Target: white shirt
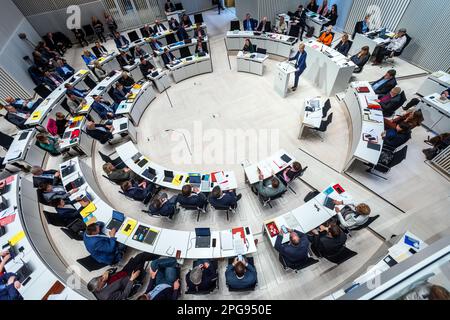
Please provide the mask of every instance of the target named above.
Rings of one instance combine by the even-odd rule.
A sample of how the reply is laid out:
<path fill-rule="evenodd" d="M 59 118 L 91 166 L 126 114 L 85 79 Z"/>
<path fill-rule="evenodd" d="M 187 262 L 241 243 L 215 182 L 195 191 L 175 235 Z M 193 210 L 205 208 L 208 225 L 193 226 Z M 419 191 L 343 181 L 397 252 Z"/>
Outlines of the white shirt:
<path fill-rule="evenodd" d="M 407 37 L 405 36 L 400 37 L 402 38 L 396 38 L 392 39 L 387 47 L 388 50 L 397 52 L 401 50 L 405 45 L 407 40 Z"/>

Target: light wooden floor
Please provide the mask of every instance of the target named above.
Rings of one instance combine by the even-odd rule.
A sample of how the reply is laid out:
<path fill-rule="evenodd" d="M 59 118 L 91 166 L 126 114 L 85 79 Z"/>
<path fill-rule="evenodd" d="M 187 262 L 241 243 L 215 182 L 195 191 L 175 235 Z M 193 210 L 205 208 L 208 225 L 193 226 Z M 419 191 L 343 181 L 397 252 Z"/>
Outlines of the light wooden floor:
<path fill-rule="evenodd" d="M 163 227 L 182 230 L 192 230 L 196 227 L 205 226 L 215 229 L 224 229 L 239 225 L 250 225 L 259 241 L 255 258 L 259 282 L 257 290 L 250 294 L 230 294 L 224 284 L 225 261 L 220 264 L 221 288 L 205 299 L 313 299 L 320 298 L 337 286 L 360 275 L 368 261 L 385 245 L 381 239 L 409 230 L 426 240 L 435 240 L 441 235 L 449 233 L 450 221 L 449 217 L 450 189 L 448 182 L 423 163 L 423 157 L 420 151 L 427 133 L 422 128 L 415 130 L 407 160 L 388 175 L 390 180 L 386 182 L 368 175 L 358 167 L 352 168 L 351 177 L 340 173 L 345 164 L 349 138 L 346 112 L 335 97 L 331 97 L 333 107 L 334 121 L 325 135 L 323 142 L 313 135 L 308 134 L 298 141 L 299 124 L 304 98 L 320 95 L 320 91 L 302 79 L 298 90 L 284 99 L 278 96 L 273 89 L 274 70 L 278 59 L 270 59 L 263 77 L 236 72 L 236 59 L 225 51 L 224 34 L 233 16 L 229 12 L 220 16 L 208 11 L 204 15 L 208 28 L 214 69 L 213 73 L 196 77 L 172 86 L 166 93 L 159 95 L 149 106 L 138 129 L 138 149 L 154 161 L 173 169 L 191 172 L 222 169 L 233 170 L 238 178 L 239 192 L 243 194 L 237 214 L 228 223 L 224 216 L 212 211 L 197 223 L 193 214 L 181 212 L 173 222 L 149 217 L 142 213 L 143 205 L 129 201 L 118 195 L 118 188 L 101 177 L 101 160 L 97 154 L 91 159 L 85 159 L 92 166 L 107 200 L 114 208 L 140 220 Z M 374 231 L 364 230 L 356 233 L 348 242 L 349 248 L 359 253 L 356 257 L 337 267 L 324 260 L 298 274 L 284 272 L 279 264 L 276 253 L 271 247 L 268 239 L 261 234 L 262 221 L 279 215 L 302 205 L 304 196 L 311 190 L 310 186 L 319 190 L 334 182 L 341 183 L 354 198 L 371 206 L 373 213 L 381 216 L 372 226 Z M 234 147 L 223 149 L 225 155 L 235 155 L 233 163 L 226 161 L 211 163 L 211 156 L 205 155 L 200 163 L 183 164 L 171 155 L 176 143 L 166 129 L 175 129 L 192 131 L 196 123 L 200 123 L 204 130 L 216 130 L 225 138 L 227 130 L 248 130 L 256 132 L 274 132 L 279 138 L 272 147 L 261 146 L 256 153 L 238 153 L 237 147 L 247 142 L 237 139 Z M 296 195 L 290 192 L 271 209 L 264 209 L 246 185 L 241 164 L 244 160 L 256 161 L 269 155 L 283 147 L 309 168 L 304 177 L 304 183 L 298 181 L 295 186 Z M 75 260 L 88 255 L 82 242 L 71 241 L 57 228 L 49 226 L 50 232 L 56 245 L 69 265 L 77 265 Z M 382 68 L 368 67 L 357 79 L 376 80 L 384 74 L 388 67 Z M 81 59 L 81 48 L 76 48 L 66 53 L 66 58 L 75 69 L 85 67 Z M 401 81 L 400 84 L 411 96 L 420 85 L 424 78 L 414 78 Z M 424 72 L 398 59 L 401 77 Z M 79 268 L 77 272 L 84 282 L 103 271 L 91 273 Z M 111 153 L 115 150 L 109 146 L 97 146 L 99 151 Z M 47 167 L 56 167 L 60 159 L 50 159 Z M 187 271 L 192 262 L 187 260 L 182 270 Z M 114 50 L 114 43 L 110 40 L 107 44 L 108 49 Z M 193 142 L 191 148 L 195 150 L 201 146 Z M 193 296 L 183 296 L 182 299 L 199 299 Z M 203 147 L 209 143 L 200 141 Z"/>

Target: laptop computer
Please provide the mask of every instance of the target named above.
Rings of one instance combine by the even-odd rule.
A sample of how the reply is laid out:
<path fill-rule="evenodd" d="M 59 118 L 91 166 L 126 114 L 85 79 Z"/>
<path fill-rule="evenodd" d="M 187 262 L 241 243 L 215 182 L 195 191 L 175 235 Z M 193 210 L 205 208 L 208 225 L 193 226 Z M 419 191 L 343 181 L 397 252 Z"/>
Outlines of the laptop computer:
<path fill-rule="evenodd" d="M 159 233 L 150 229 L 145 237 L 143 242 L 150 245 L 153 245 L 157 237 L 158 234 Z"/>
<path fill-rule="evenodd" d="M 334 210 L 335 206 L 334 201 L 335 200 L 329 197 L 326 197 L 324 202 L 324 206 L 329 209 L 332 210 Z"/>
<path fill-rule="evenodd" d="M 133 156 L 132 159 L 136 164 L 140 159 L 142 156 L 142 154 L 138 152 L 138 153 Z"/>
<path fill-rule="evenodd" d="M 65 177 L 69 175 L 75 171 L 75 166 L 73 165 L 69 165 L 71 166 L 68 166 L 62 169 L 61 172 L 62 176 Z"/>
<path fill-rule="evenodd" d="M 27 132 L 22 132 L 19 138 L 19 141 L 23 140 L 27 138 L 29 133 L 31 132 L 29 131 L 25 131 Z"/>
<path fill-rule="evenodd" d="M 83 178 L 84 177 L 80 177 L 69 183 L 65 186 L 66 191 L 69 192 L 74 189 L 81 187 L 85 182 Z"/>
<path fill-rule="evenodd" d="M 174 177 L 173 173 L 174 172 L 165 170 L 164 173 L 164 177 L 163 181 L 166 182 L 172 183 L 171 182 L 173 181 Z"/>
<path fill-rule="evenodd" d="M 25 264 L 16 272 L 17 279 L 21 284 L 25 284 L 23 283 L 29 278 L 33 271 L 31 269 L 27 264 Z"/>
<path fill-rule="evenodd" d="M 120 126 L 120 130 L 124 130 L 127 129 L 128 125 L 127 123 L 122 123 Z"/>
<path fill-rule="evenodd" d="M 152 168 L 148 167 L 150 168 L 148 168 L 141 174 L 145 177 L 152 180 L 156 177 L 156 171 Z"/>
<path fill-rule="evenodd" d="M 111 221 L 108 224 L 106 228 L 109 230 L 110 230 L 114 229 L 119 230 L 125 220 L 125 216 L 123 213 L 113 210 L 112 217 Z"/>
<path fill-rule="evenodd" d="M 369 142 L 368 143 L 367 148 L 377 151 L 380 151 L 381 150 L 381 146 L 380 144 L 376 144 Z"/>
<path fill-rule="evenodd" d="M 196 237 L 196 243 L 195 247 L 198 248 L 208 248 L 210 247 L 211 239 L 211 233 L 210 228 L 197 228 L 195 229 Z"/>

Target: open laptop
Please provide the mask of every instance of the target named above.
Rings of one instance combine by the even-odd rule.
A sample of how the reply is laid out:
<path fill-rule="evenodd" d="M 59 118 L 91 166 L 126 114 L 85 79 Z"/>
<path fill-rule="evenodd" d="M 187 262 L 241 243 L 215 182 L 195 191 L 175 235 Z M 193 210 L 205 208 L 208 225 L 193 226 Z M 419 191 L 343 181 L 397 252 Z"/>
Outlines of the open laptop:
<path fill-rule="evenodd" d="M 65 186 L 66 191 L 69 192 L 74 189 L 81 187 L 83 184 L 84 186 L 85 180 L 82 178 L 84 177 L 80 177 L 69 183 Z"/>
<path fill-rule="evenodd" d="M 169 171 L 165 170 L 164 173 L 164 177 L 163 181 L 166 182 L 172 183 L 171 182 L 173 181 L 174 177 L 173 171 Z"/>
<path fill-rule="evenodd" d="M 148 167 L 150 168 L 148 168 L 141 174 L 145 177 L 151 180 L 153 180 L 156 176 L 156 171 L 152 168 Z"/>
<path fill-rule="evenodd" d="M 114 229 L 119 230 L 125 220 L 125 217 L 123 213 L 113 210 L 112 217 L 111 221 L 108 224 L 106 228 L 109 230 L 110 230 Z"/>
<path fill-rule="evenodd" d="M 29 131 L 25 131 L 27 132 L 22 132 L 18 140 L 21 141 L 27 138 L 29 133 L 31 132 Z"/>
<path fill-rule="evenodd" d="M 210 228 L 197 228 L 195 229 L 196 237 L 196 243 L 195 247 L 198 248 L 210 248 L 211 238 L 211 233 Z"/>
<path fill-rule="evenodd" d="M 30 277 L 33 271 L 32 270 L 27 264 L 25 264 L 16 272 L 17 278 L 17 279 L 20 283 L 24 285 L 25 281 Z"/>
<path fill-rule="evenodd" d="M 75 166 L 73 165 L 69 165 L 71 166 L 68 166 L 62 169 L 61 172 L 62 176 L 65 177 L 69 175 L 75 171 Z"/>
<path fill-rule="evenodd" d="M 335 200 L 327 196 L 325 199 L 324 204 L 325 207 L 331 210 L 334 210 L 335 206 L 334 201 Z"/>

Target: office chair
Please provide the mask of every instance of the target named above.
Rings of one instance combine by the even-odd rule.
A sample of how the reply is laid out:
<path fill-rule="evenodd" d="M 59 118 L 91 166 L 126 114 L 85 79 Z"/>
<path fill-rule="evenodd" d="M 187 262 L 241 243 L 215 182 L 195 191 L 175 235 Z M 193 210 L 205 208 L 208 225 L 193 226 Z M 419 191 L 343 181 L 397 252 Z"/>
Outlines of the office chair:
<path fill-rule="evenodd" d="M 45 99 L 53 92 L 47 88 L 44 84 L 41 84 L 37 86 L 32 90 L 37 94 L 42 98 Z"/>
<path fill-rule="evenodd" d="M 238 20 L 234 20 L 230 22 L 230 31 L 241 31 L 240 21 Z"/>
<path fill-rule="evenodd" d="M 384 117 L 388 118 L 393 116 L 398 109 L 403 106 L 403 105 L 407 100 L 406 95 L 404 91 L 403 90 L 400 94 L 400 99 L 397 104 L 396 104 L 391 108 L 387 109 L 383 109 L 383 113 Z"/>
<path fill-rule="evenodd" d="M 136 31 L 130 31 L 132 32 L 128 32 L 127 34 L 130 40 L 130 42 L 134 42 L 140 40 L 140 38 L 137 33 Z"/>
<path fill-rule="evenodd" d="M 63 218 L 59 214 L 47 211 L 44 210 L 43 213 L 46 220 L 49 225 L 52 225 L 58 227 L 65 227 L 72 222 L 68 223 L 67 224 L 67 220 Z"/>
<path fill-rule="evenodd" d="M 119 104 L 121 103 L 121 101 L 117 99 L 116 98 L 114 92 L 114 87 L 112 87 L 108 89 L 107 93 L 110 98 L 111 98 L 114 103 Z"/>
<path fill-rule="evenodd" d="M 333 117 L 333 113 L 332 113 L 328 116 L 327 120 L 321 122 L 321 124 L 319 128 L 309 128 L 313 131 L 311 132 L 318 132 L 316 133 L 322 132 L 326 132 L 328 128 L 328 126 L 332 123 Z M 323 143 L 324 140 L 323 137 L 319 134 L 317 134 Z"/>
<path fill-rule="evenodd" d="M 90 90 L 94 89 L 97 85 L 97 83 L 89 76 L 87 76 L 83 81 L 88 87 Z"/>
<path fill-rule="evenodd" d="M 10 147 L 11 145 L 14 140 L 14 138 L 0 131 L 0 146 L 4 148 L 6 152 Z"/>
<path fill-rule="evenodd" d="M 340 226 L 341 229 L 350 237 L 352 237 L 352 231 L 358 231 L 367 228 L 375 221 L 380 217 L 380 215 L 376 215 L 376 216 L 369 217 L 367 222 L 362 225 L 356 227 L 351 229 L 346 228 L 341 225 Z"/>
<path fill-rule="evenodd" d="M 110 156 L 106 155 L 99 151 L 98 152 L 99 154 L 102 159 L 105 163 L 111 163 L 117 169 L 122 169 L 126 168 L 126 164 L 118 157 L 117 158 L 113 160 Z"/>
<path fill-rule="evenodd" d="M 257 52 L 257 45 L 253 44 L 252 46 L 253 48 L 253 52 Z"/>
<path fill-rule="evenodd" d="M 177 40 L 175 36 L 175 34 L 171 33 L 169 34 L 167 34 L 166 37 L 167 44 L 169 45 L 177 42 Z"/>
<path fill-rule="evenodd" d="M 64 232 L 70 239 L 77 241 L 83 241 L 84 235 L 85 229 L 86 231 L 86 226 L 82 219 L 80 218 L 81 219 L 76 219 L 64 228 L 60 228 L 60 230 Z"/>
<path fill-rule="evenodd" d="M 90 24 L 82 26 L 82 28 L 85 34 L 85 39 L 89 42 L 90 42 L 95 38 L 95 34 L 94 30 Z"/>
<path fill-rule="evenodd" d="M 70 108 L 67 103 L 67 98 L 64 98 L 60 104 L 61 107 L 72 116 L 74 116 L 75 115 Z"/>
<path fill-rule="evenodd" d="M 291 23 L 290 28 L 288 35 L 292 37 L 299 38 L 300 34 L 300 24 L 292 24 Z"/>
<path fill-rule="evenodd" d="M 204 22 L 203 16 L 202 13 L 198 13 L 200 14 L 195 14 L 194 16 L 194 20 L 195 24 L 203 24 Z"/>
<path fill-rule="evenodd" d="M 408 146 L 404 146 L 401 150 L 397 151 L 393 150 L 390 148 L 384 145 L 382 153 L 383 152 L 390 153 L 392 157 L 392 159 L 387 165 L 379 162 L 378 164 L 368 170 L 369 173 L 385 180 L 389 180 L 388 179 L 373 172 L 373 171 L 377 171 L 382 173 L 385 174 L 389 173 L 392 168 L 398 165 L 406 159 L 407 154 Z"/>
<path fill-rule="evenodd" d="M 267 54 L 267 50 L 262 48 L 257 48 L 256 52 L 260 54 L 266 55 Z"/>
<path fill-rule="evenodd" d="M 295 191 L 292 187 L 292 183 L 296 180 L 301 178 L 304 174 L 308 168 L 309 167 L 306 167 L 301 170 L 302 171 L 297 172 L 294 176 L 289 182 L 285 183 L 284 181 L 285 180 L 280 178 L 281 181 L 286 184 L 286 188 L 287 186 L 294 194 L 298 194 Z M 281 174 L 282 176 L 282 171 Z"/>
<path fill-rule="evenodd" d="M 184 209 L 184 210 L 191 211 L 196 211 L 197 213 L 197 218 L 196 220 L 198 223 L 200 216 L 201 213 L 206 214 L 207 212 L 207 203 L 204 208 L 200 208 L 194 205 L 181 205 L 180 203 L 180 207 Z"/>
<path fill-rule="evenodd" d="M 229 221 L 229 214 L 230 212 L 234 214 L 236 214 L 236 208 L 234 208 L 231 206 L 224 206 L 214 205 L 210 203 L 211 207 L 213 208 L 217 211 L 226 211 L 227 221 Z"/>
<path fill-rule="evenodd" d="M 154 218 L 165 218 L 169 221 L 173 221 L 173 217 L 172 219 L 168 216 L 162 216 L 158 214 L 154 214 L 152 213 L 148 210 L 141 210 L 141 212 L 142 212 L 149 215 L 150 216 Z M 174 211 L 174 213 L 172 217 L 176 214 L 179 209 L 175 208 Z"/>
<path fill-rule="evenodd" d="M 286 262 L 280 253 L 279 258 L 279 260 L 282 266 L 285 271 L 291 270 L 297 273 L 301 270 L 309 267 L 319 262 L 319 260 L 317 260 L 311 257 L 308 257 L 307 261 L 305 263 L 296 265 L 294 266 L 288 266 Z"/>
<path fill-rule="evenodd" d="M 344 246 L 336 253 L 337 254 L 327 256 L 323 256 L 325 259 L 329 261 L 338 265 L 342 264 L 343 263 L 348 260 L 357 255 L 357 252 L 355 252 L 351 250 Z"/>
<path fill-rule="evenodd" d="M 264 208 L 265 207 L 268 205 L 270 208 L 274 208 L 273 207 L 271 203 L 272 203 L 272 201 L 282 198 L 283 196 L 287 191 L 286 189 L 284 192 L 276 196 L 267 198 L 268 197 L 261 196 L 263 195 L 258 194 L 258 197 L 261 202 Z"/>
<path fill-rule="evenodd" d="M 418 105 L 421 101 L 421 100 L 417 98 L 413 98 L 404 108 L 403 106 L 403 110 L 406 111 Z"/>
<path fill-rule="evenodd" d="M 201 291 L 197 290 L 192 290 L 188 287 L 186 291 L 185 290 L 185 294 L 204 295 L 209 294 L 216 290 L 217 289 L 219 289 L 219 282 L 218 265 L 218 261 L 216 260 L 210 260 L 209 262 L 211 266 L 213 266 L 216 271 L 215 276 L 215 278 L 211 279 L 212 281 L 211 287 L 206 290 Z M 193 262 L 192 268 L 191 270 L 202 263 L 202 261 L 200 260 L 196 260 L 194 261 Z"/>
<path fill-rule="evenodd" d="M 310 201 L 320 194 L 320 192 L 316 190 L 310 192 L 305 196 L 304 201 L 306 203 Z"/>
<path fill-rule="evenodd" d="M 323 114 L 322 115 L 322 119 L 326 118 L 330 109 L 331 109 L 331 105 L 330 100 L 329 98 L 324 104 L 324 106 L 322 110 Z"/>
<path fill-rule="evenodd" d="M 235 288 L 231 287 L 227 282 L 226 284 L 230 292 L 241 292 L 254 291 L 258 283 L 257 280 L 254 285 L 252 287 L 240 289 Z M 245 257 L 246 261 L 253 266 L 255 266 L 253 257 Z M 228 264 L 230 265 L 234 262 L 234 258 L 229 258 L 228 260 Z"/>
<path fill-rule="evenodd" d="M 175 8 L 177 11 L 181 11 L 184 10 L 183 4 L 181 3 L 175 3 L 174 6 L 175 4 Z"/>
<path fill-rule="evenodd" d="M 192 54 L 189 48 L 190 47 L 183 47 L 179 49 L 180 54 L 181 58 L 186 58 L 192 56 Z"/>
<path fill-rule="evenodd" d="M 84 268 L 90 272 L 98 270 L 103 268 L 107 266 L 107 264 L 100 263 L 95 260 L 91 255 L 87 256 L 87 257 L 76 260 L 79 264 L 83 266 Z"/>

